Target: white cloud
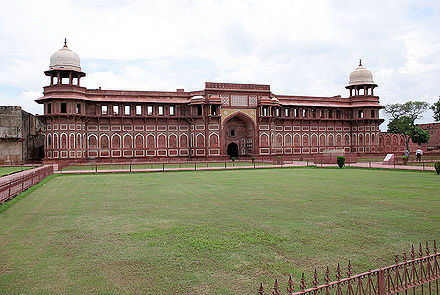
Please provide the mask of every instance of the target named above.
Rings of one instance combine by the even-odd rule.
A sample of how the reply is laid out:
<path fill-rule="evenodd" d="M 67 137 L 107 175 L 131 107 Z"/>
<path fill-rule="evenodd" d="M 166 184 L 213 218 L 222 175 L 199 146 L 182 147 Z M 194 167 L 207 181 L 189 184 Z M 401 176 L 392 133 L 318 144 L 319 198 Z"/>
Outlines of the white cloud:
<path fill-rule="evenodd" d="M 440 5 L 435 1 L 333 1 L 318 0 L 308 1 L 275 0 L 271 1 L 229 0 L 176 0 L 146 1 L 142 0 L 120 1 L 61 0 L 33 1 L 16 0 L 3 3 L 0 14 L 0 91 L 4 93 L 1 103 L 29 102 L 33 99 L 26 96 L 35 92 L 37 98 L 48 81 L 42 72 L 47 69 L 50 55 L 61 47 L 63 39 L 67 36 L 69 47 L 80 55 L 83 69 L 88 73 L 82 84 L 92 88 L 146 90 L 203 89 L 203 81 L 243 82 L 270 84 L 273 92 L 283 94 L 329 96 L 347 93 L 345 87 L 349 74 L 357 65 L 357 59 L 362 58 L 366 67 L 371 70 L 379 87 L 376 92 L 381 98 L 381 103 L 401 102 L 412 99 L 423 99 L 431 103 L 438 99 L 438 79 L 440 72 L 440 32 L 438 25 L 440 18 Z M 11 94 L 10 87 L 21 89 Z"/>

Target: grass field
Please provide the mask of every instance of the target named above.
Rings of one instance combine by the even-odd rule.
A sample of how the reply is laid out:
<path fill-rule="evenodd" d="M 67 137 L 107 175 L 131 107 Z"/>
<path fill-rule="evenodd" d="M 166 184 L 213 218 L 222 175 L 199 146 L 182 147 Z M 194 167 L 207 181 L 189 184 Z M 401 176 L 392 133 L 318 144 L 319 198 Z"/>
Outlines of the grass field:
<path fill-rule="evenodd" d="M 253 162 L 247 162 L 237 161 L 235 162 L 230 161 L 226 162 L 200 162 L 188 163 L 184 162 L 180 163 L 163 163 L 141 164 L 117 164 L 95 165 L 71 165 L 66 167 L 61 170 L 64 171 L 94 171 L 97 169 L 98 171 L 107 170 L 129 170 L 131 165 L 132 170 L 139 169 L 159 169 L 166 168 L 164 169 L 179 168 L 188 168 L 201 167 L 224 167 L 226 163 L 226 167 L 241 166 L 253 166 Z M 271 165 L 274 163 L 270 162 L 264 163 L 256 162 L 255 165 L 258 166 Z"/>
<path fill-rule="evenodd" d="M 27 170 L 34 168 L 35 167 L 29 166 L 9 166 L 7 167 L 0 167 L 0 177 L 5 175 L 9 175 L 9 174 L 22 171 Z"/>
<path fill-rule="evenodd" d="M 93 175 L 64 175 L 55 177 L 0 214 L 0 294 L 255 294 L 260 282 L 271 284 L 276 276 L 286 282 L 288 274 L 294 274 L 297 291 L 301 272 L 307 272 L 309 283 L 314 266 L 323 271 L 328 264 L 334 273 L 337 263 L 346 264 L 350 259 L 355 273 L 391 264 L 395 255 L 407 251 L 411 244 L 440 238 L 440 178 L 433 173 L 355 169 L 296 168 L 284 169 L 119 174 Z"/>

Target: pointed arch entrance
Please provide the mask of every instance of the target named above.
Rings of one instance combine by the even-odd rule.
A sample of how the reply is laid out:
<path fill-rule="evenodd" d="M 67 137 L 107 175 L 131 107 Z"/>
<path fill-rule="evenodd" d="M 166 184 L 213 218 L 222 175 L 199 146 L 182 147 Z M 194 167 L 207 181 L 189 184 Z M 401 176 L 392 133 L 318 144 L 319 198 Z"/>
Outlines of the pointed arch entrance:
<path fill-rule="evenodd" d="M 223 150 L 223 154 L 231 157 L 244 156 L 249 156 L 254 154 L 255 130 L 255 126 L 254 121 L 250 117 L 243 113 L 238 112 L 225 119 L 223 123 L 223 144 L 224 142 Z"/>
<path fill-rule="evenodd" d="M 233 157 L 238 157 L 238 153 L 239 149 L 238 145 L 234 142 L 232 142 L 228 144 L 227 149 L 227 155 L 232 158 Z"/>

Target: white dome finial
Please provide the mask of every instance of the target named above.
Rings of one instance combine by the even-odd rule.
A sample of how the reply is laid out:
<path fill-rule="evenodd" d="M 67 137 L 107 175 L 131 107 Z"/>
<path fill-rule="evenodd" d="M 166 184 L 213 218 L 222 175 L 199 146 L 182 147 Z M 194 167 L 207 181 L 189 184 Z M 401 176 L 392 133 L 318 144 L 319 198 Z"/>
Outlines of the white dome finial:
<path fill-rule="evenodd" d="M 67 47 L 67 40 L 65 37 L 63 48 L 53 54 L 52 55 L 50 59 L 50 64 L 49 69 L 52 70 L 56 69 L 63 70 L 70 70 L 81 71 L 80 63 L 80 59 L 78 55 L 72 51 Z"/>
<path fill-rule="evenodd" d="M 375 85 L 374 81 L 373 80 L 373 76 L 371 72 L 362 66 L 362 62 L 360 58 L 359 63 L 359 65 L 354 71 L 350 73 L 348 86 L 359 85 Z"/>

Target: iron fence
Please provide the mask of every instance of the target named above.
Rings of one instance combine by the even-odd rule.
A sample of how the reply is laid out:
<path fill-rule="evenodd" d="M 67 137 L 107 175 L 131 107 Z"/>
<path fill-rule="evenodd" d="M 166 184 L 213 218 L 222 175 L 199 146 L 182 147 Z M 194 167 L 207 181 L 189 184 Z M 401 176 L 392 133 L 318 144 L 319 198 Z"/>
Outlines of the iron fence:
<path fill-rule="evenodd" d="M 20 174 L 9 176 L 11 178 L 8 181 L 0 184 L 0 204 L 14 197 L 25 190 L 41 181 L 41 180 L 50 175 L 53 174 L 53 168 L 52 164 L 47 166 L 40 167 L 33 169 L 24 171 L 20 176 Z"/>
<path fill-rule="evenodd" d="M 432 255 L 427 242 L 423 250 L 421 243 L 417 254 L 413 245 L 408 258 L 405 252 L 402 256 L 402 261 L 399 261 L 399 256 L 395 255 L 395 263 L 389 266 L 355 275 L 351 275 L 353 271 L 350 262 L 348 263 L 346 277 L 342 278 L 342 272 L 339 263 L 336 272 L 336 281 L 330 282 L 330 274 L 328 266 L 323 277 L 324 283 L 320 284 L 316 268 L 312 280 L 309 289 L 307 285 L 303 272 L 300 282 L 299 291 L 295 292 L 292 277 L 291 275 L 287 282 L 287 293 L 282 292 L 277 279 L 271 291 L 266 292 L 262 283 L 257 291 L 259 295 L 268 294 L 279 295 L 283 294 L 296 295 L 314 295 L 323 294 L 328 295 L 332 294 L 339 295 L 369 295 L 414 294 L 439 294 L 439 283 L 440 275 L 439 260 L 440 254 L 437 250 L 436 242 L 434 240 Z"/>

